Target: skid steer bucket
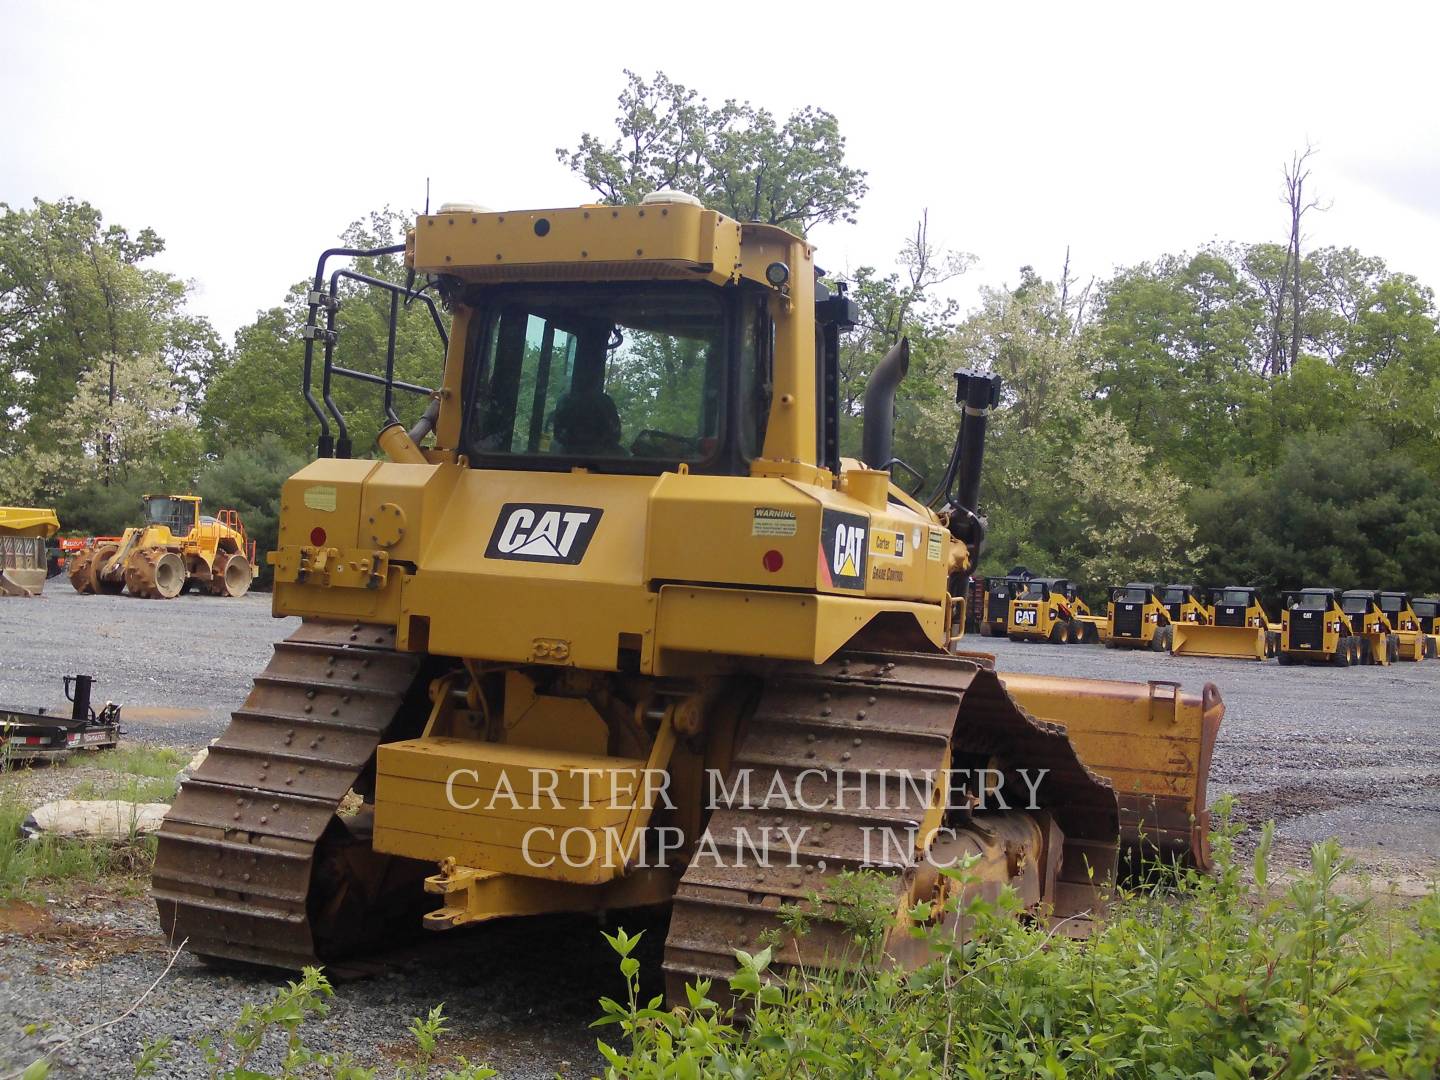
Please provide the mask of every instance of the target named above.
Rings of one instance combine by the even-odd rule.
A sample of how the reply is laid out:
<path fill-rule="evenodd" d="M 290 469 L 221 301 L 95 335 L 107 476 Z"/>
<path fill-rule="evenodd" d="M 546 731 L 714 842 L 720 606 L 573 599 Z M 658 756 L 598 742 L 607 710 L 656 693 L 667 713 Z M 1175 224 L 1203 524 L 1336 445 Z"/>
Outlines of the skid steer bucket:
<path fill-rule="evenodd" d="M 1206 683 L 1201 694 L 1182 692 L 1178 683 L 1101 681 L 1054 676 L 1001 673 L 1001 679 L 1017 702 L 1036 717 L 1064 726 L 1083 763 L 1112 781 L 1119 803 L 1122 847 L 1128 854 L 1177 859 L 1204 871 L 1211 865 L 1206 787 L 1214 746 L 1225 708 L 1215 685 Z"/>
<path fill-rule="evenodd" d="M 1263 661 L 1267 658 L 1266 638 L 1267 632 L 1265 627 L 1212 625 L 1178 622 L 1173 625 L 1172 655 L 1182 656 L 1248 659 Z"/>

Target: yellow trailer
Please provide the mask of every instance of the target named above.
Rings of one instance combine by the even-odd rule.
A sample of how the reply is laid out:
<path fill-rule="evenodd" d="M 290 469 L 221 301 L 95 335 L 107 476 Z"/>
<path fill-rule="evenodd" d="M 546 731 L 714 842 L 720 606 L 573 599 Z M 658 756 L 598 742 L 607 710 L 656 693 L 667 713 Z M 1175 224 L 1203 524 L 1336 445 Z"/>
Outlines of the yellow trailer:
<path fill-rule="evenodd" d="M 45 542 L 59 530 L 59 522 L 53 509 L 0 507 L 0 596 L 38 596 L 42 593 L 47 569 Z"/>
<path fill-rule="evenodd" d="M 1254 587 L 1230 586 L 1211 593 L 1213 621 L 1209 623 L 1182 621 L 1173 624 L 1172 655 L 1203 657 L 1249 659 L 1263 661 L 1275 655 L 1279 645 L 1279 627 L 1271 623 Z"/>

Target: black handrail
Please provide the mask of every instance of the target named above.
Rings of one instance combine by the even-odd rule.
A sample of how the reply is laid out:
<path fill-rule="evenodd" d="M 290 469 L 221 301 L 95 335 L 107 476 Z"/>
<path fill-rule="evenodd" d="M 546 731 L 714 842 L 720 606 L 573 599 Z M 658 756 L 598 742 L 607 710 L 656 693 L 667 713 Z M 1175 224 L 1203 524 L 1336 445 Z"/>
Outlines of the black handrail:
<path fill-rule="evenodd" d="M 331 272 L 328 290 L 324 290 L 326 264 L 333 257 L 375 257 L 404 253 L 404 244 L 371 249 L 331 248 L 320 255 L 308 303 L 307 322 L 301 333 L 305 343 L 302 391 L 305 401 L 320 423 L 321 430 L 317 446 L 319 457 L 350 457 L 351 447 L 348 426 L 343 415 L 331 395 L 331 374 L 384 387 L 384 412 L 388 422 L 398 422 L 393 396 L 395 389 L 426 396 L 434 395 L 434 389 L 394 379 L 394 368 L 398 317 L 402 304 L 407 310 L 413 301 L 420 300 L 429 312 L 444 349 L 448 350 L 449 337 L 434 300 L 418 290 L 345 268 Z M 338 338 L 336 318 L 339 307 L 339 283 L 342 278 L 388 291 L 392 295 L 384 377 L 334 364 L 334 351 Z M 314 342 L 318 339 L 325 343 L 321 383 L 322 407 L 312 391 Z M 326 313 L 323 329 L 318 314 L 323 307 Z M 332 437 L 330 419 L 334 420 L 336 436 Z"/>

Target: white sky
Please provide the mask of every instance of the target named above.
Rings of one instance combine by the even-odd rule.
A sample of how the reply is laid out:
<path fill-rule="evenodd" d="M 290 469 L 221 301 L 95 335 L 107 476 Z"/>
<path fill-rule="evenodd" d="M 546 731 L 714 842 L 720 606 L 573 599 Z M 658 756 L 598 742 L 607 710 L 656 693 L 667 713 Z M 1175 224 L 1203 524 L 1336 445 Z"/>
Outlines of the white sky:
<path fill-rule="evenodd" d="M 610 133 L 624 66 L 648 75 L 659 69 L 711 98 L 744 97 L 779 114 L 809 103 L 837 113 L 853 163 L 871 174 L 858 225 L 822 228 L 813 235 L 827 270 L 889 264 L 922 208 L 929 207 L 932 238 L 979 256 L 957 295 L 969 300 L 976 285 L 1012 283 L 1025 262 L 1054 278 L 1070 244 L 1073 269 L 1086 276 L 1213 240 L 1285 239 L 1280 166 L 1307 139 L 1317 148 L 1311 183 L 1331 209 L 1308 219 L 1309 244 L 1351 244 L 1440 288 L 1440 123 L 1437 118 L 1440 5 L 1248 3 L 847 5 L 839 3 L 607 4 L 138 3 L 0 0 L 0 200 L 22 207 L 34 196 L 88 198 L 112 223 L 157 229 L 169 246 L 159 265 L 197 283 L 194 305 L 227 335 L 281 298 L 348 222 L 386 204 L 418 209 L 430 176 L 433 203 L 468 198 L 502 210 L 577 204 L 588 192 L 553 155 L 585 130 Z"/>

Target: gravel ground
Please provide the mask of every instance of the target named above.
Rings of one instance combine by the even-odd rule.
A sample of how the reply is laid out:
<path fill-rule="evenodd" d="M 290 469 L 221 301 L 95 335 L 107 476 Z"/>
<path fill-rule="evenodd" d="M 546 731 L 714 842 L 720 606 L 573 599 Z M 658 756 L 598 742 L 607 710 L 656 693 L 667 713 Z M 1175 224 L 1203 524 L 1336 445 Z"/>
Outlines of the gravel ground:
<path fill-rule="evenodd" d="M 1279 860 L 1299 864 L 1312 841 L 1336 834 L 1367 873 L 1413 892 L 1440 876 L 1440 662 L 1342 670 L 1185 658 L 1088 646 L 1047 646 L 974 638 L 967 644 L 997 654 L 1000 669 L 1114 679 L 1169 679 L 1197 692 L 1207 680 L 1219 686 L 1228 707 L 1212 769 L 1211 796 L 1233 791 L 1246 821 L 1277 820 Z M 168 1033 L 182 1055 L 162 1075 L 205 1076 L 193 1040 L 233 1022 L 243 1001 L 262 999 L 284 981 L 264 972 L 210 969 L 183 953 L 136 1015 L 67 1044 L 78 1031 L 122 1014 L 163 971 L 171 958 L 148 901 L 84 895 L 83 890 L 38 907 L 0 905 L 0 1074 L 56 1047 L 56 1076 L 129 1077 L 129 1059 L 146 1039 Z M 444 1001 L 452 1032 L 441 1045 L 516 1077 L 592 1074 L 599 1066 L 590 1023 L 598 995 L 623 992 L 612 955 L 589 919 L 555 917 L 499 923 L 435 937 L 384 959 L 375 975 L 339 983 L 329 1016 L 309 1027 L 311 1045 L 381 1064 L 405 1048 L 408 1019 Z M 0 702 L 63 705 L 60 676 L 78 671 L 96 675 L 96 698 L 120 701 L 131 740 L 196 748 L 218 734 L 269 656 L 271 643 L 287 634 L 296 620 L 270 618 L 268 596 L 256 594 L 237 601 L 194 596 L 163 604 L 122 597 L 79 597 L 59 581 L 39 601 L 0 601 L 0 629 L 7 647 L 0 665 Z M 647 926 L 645 970 L 657 973 L 664 918 L 627 912 L 626 928 Z"/>

